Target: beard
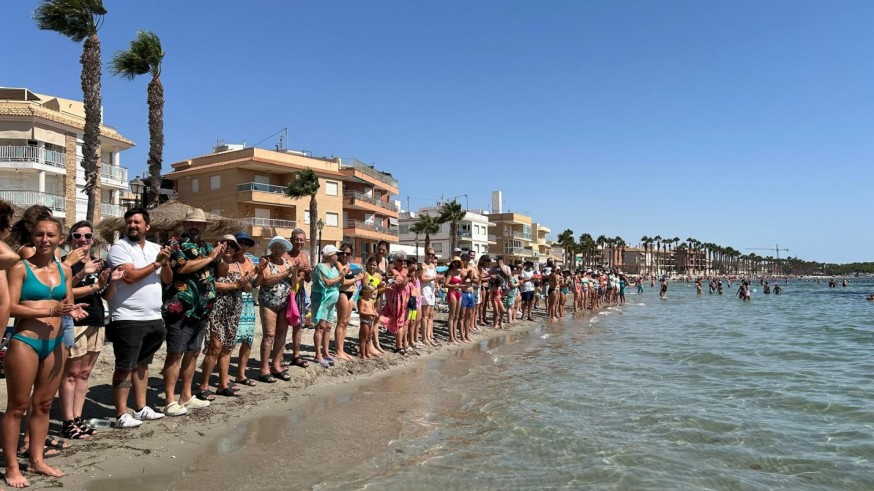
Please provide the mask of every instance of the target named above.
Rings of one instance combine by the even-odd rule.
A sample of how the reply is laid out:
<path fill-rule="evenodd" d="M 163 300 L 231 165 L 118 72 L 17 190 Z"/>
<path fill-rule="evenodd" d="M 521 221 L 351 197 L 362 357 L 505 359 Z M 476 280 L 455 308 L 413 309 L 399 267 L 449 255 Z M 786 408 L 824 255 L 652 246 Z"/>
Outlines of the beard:
<path fill-rule="evenodd" d="M 129 240 L 135 242 L 139 241 L 142 237 L 143 234 L 141 233 L 139 229 L 127 229 L 126 234 Z"/>
<path fill-rule="evenodd" d="M 188 229 L 188 234 L 191 239 L 199 239 L 201 234 L 200 230 L 197 228 L 192 228 Z"/>

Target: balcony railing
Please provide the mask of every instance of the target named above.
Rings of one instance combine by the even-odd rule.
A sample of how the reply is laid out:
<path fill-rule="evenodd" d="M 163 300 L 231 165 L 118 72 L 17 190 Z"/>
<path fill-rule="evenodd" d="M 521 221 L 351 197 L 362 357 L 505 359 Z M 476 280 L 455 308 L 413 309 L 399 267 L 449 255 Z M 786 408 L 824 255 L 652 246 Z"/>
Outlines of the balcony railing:
<path fill-rule="evenodd" d="M 504 247 L 504 254 L 520 256 L 526 256 L 531 255 L 529 250 L 519 247 Z"/>
<path fill-rule="evenodd" d="M 472 234 L 471 230 L 458 230 L 457 233 L 458 233 L 458 237 L 463 238 L 471 238 Z"/>
<path fill-rule="evenodd" d="M 392 203 L 382 201 L 378 199 L 360 192 L 354 191 L 344 191 L 344 198 L 349 198 L 364 201 L 371 204 L 381 207 L 388 210 L 397 212 L 399 208 Z"/>
<path fill-rule="evenodd" d="M 126 208 L 118 205 L 109 204 L 101 203 L 100 208 L 100 212 L 101 216 L 120 217 L 124 215 Z"/>
<path fill-rule="evenodd" d="M 497 240 L 497 238 L 495 234 L 488 234 L 487 239 L 488 241 L 492 242 L 496 242 Z"/>
<path fill-rule="evenodd" d="M 239 219 L 244 224 L 249 226 L 279 228 L 288 228 L 292 229 L 296 228 L 296 221 L 288 220 L 253 217 Z"/>
<path fill-rule="evenodd" d="M 386 234 L 397 236 L 397 229 L 390 229 L 384 226 L 376 224 L 369 222 L 358 220 L 345 220 L 344 228 L 360 228 Z"/>
<path fill-rule="evenodd" d="M 341 158 L 340 167 L 352 168 L 389 185 L 396 188 L 398 187 L 398 181 L 394 178 L 374 169 L 373 168 L 354 158 Z"/>
<path fill-rule="evenodd" d="M 254 182 L 250 182 L 246 183 L 242 183 L 237 185 L 237 192 L 252 191 L 266 192 L 280 194 L 285 194 L 286 187 L 267 184 L 258 183 Z"/>
<path fill-rule="evenodd" d="M 66 212 L 66 202 L 64 197 L 45 193 L 41 193 L 37 191 L 0 191 L 0 199 L 7 201 L 22 207 L 28 207 L 34 205 L 41 205 L 46 206 L 53 211 Z"/>
<path fill-rule="evenodd" d="M 62 168 L 66 167 L 66 153 L 33 146 L 0 146 L 0 161 L 23 162 L 34 162 Z"/>
<path fill-rule="evenodd" d="M 128 169 L 124 167 L 119 166 L 107 165 L 103 164 L 105 165 L 101 165 L 101 176 L 107 178 L 115 180 L 127 182 L 128 180 Z"/>

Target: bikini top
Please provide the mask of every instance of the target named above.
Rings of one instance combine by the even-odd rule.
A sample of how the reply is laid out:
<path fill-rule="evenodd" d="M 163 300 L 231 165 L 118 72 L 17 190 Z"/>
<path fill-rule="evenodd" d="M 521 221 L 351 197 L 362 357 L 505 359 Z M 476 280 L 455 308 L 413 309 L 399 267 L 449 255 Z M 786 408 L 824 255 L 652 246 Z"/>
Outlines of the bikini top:
<path fill-rule="evenodd" d="M 375 274 L 373 275 L 367 272 L 365 272 L 365 284 L 369 285 L 374 288 L 378 287 L 381 281 L 380 277 Z"/>
<path fill-rule="evenodd" d="M 21 301 L 35 301 L 52 299 L 58 301 L 64 300 L 67 296 L 66 277 L 60 262 L 56 259 L 54 259 L 60 275 L 60 284 L 51 287 L 41 282 L 32 271 L 27 260 L 22 260 L 26 269 L 26 276 L 21 287 L 20 298 Z"/>

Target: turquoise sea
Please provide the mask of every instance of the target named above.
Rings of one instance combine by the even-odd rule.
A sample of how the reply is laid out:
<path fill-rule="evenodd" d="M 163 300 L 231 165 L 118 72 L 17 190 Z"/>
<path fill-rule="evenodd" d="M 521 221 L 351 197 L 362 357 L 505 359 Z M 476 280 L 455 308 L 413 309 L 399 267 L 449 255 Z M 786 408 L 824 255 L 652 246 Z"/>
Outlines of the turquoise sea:
<path fill-rule="evenodd" d="M 642 295 L 629 295 L 626 306 L 553 324 L 491 343 L 440 363 L 466 365 L 466 374 L 450 378 L 440 377 L 441 364 L 430 366 L 429 390 L 445 392 L 449 397 L 436 398 L 406 423 L 422 429 L 391 443 L 385 451 L 318 484 L 314 489 L 705 489 L 728 490 L 765 489 L 874 489 L 874 304 L 863 297 L 874 290 L 872 282 L 854 282 L 844 289 L 801 281 L 789 282 L 781 296 L 756 293 L 748 304 L 731 295 L 737 284 L 724 295 L 696 295 L 693 284 L 672 283 L 665 301 L 649 286 Z M 380 391 L 378 383 L 366 390 Z"/>

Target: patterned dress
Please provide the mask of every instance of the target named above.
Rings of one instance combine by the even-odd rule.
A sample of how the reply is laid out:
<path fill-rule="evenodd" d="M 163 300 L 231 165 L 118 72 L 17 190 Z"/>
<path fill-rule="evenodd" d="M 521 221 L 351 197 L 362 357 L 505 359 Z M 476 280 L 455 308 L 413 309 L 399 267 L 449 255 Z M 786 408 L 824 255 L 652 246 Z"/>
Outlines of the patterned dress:
<path fill-rule="evenodd" d="M 240 289 L 218 293 L 209 316 L 209 335 L 218 337 L 221 341 L 222 346 L 226 349 L 231 349 L 236 345 L 238 326 L 240 322 L 243 305 L 242 297 Z M 237 271 L 228 271 L 227 275 L 216 279 L 216 283 L 237 283 L 241 278 L 240 266 L 237 264 Z"/>
<path fill-rule="evenodd" d="M 254 340 L 254 331 L 256 319 L 255 314 L 254 298 L 251 292 L 242 292 L 242 309 L 237 331 L 235 344 L 245 343 L 251 346 Z"/>

